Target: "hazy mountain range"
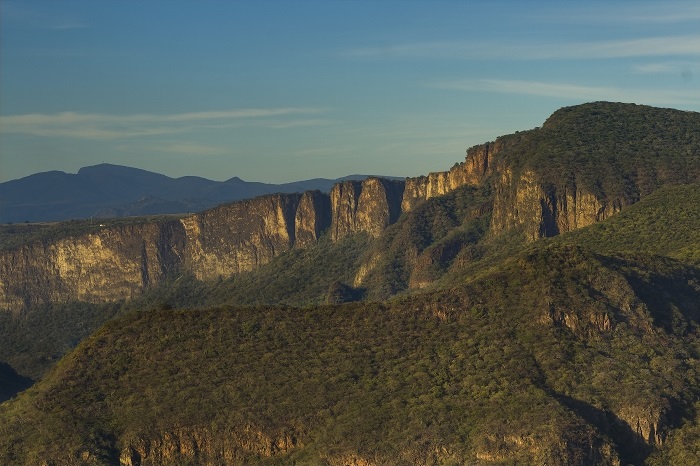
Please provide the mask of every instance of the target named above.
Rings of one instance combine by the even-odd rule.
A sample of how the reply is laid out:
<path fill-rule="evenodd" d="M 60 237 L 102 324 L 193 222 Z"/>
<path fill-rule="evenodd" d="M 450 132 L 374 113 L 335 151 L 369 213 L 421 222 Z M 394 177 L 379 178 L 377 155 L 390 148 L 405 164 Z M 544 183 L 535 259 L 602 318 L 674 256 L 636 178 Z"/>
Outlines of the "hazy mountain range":
<path fill-rule="evenodd" d="M 281 184 L 242 181 L 238 176 L 219 182 L 193 176 L 174 178 L 140 169 L 104 163 L 82 168 L 75 174 L 58 171 L 42 172 L 19 179 L 0 183 L 0 223 L 59 221 L 63 220 L 197 212 L 227 202 L 273 193 L 289 193 L 316 190 L 327 192 L 339 181 L 365 179 L 367 175 L 352 175 L 337 179 L 324 179 L 320 178 Z"/>

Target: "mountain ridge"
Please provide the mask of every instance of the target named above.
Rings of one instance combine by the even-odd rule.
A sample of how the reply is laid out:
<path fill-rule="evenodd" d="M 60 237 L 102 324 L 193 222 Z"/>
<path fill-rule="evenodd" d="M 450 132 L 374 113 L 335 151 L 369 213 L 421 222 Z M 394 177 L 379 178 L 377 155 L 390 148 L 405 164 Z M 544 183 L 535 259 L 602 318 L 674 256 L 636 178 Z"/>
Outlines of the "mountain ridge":
<path fill-rule="evenodd" d="M 317 189 L 326 192 L 337 182 L 354 179 L 365 179 L 371 175 L 350 175 L 335 179 L 318 178 L 278 184 L 244 181 L 236 176 L 221 182 L 195 176 L 171 177 L 142 169 L 106 163 L 81 168 L 74 174 L 54 170 L 0 183 L 0 223 L 60 221 L 74 219 L 169 214 L 176 214 L 201 211 L 223 203 L 280 192 L 291 193 Z M 143 199 L 150 199 L 148 204 L 142 203 Z"/>

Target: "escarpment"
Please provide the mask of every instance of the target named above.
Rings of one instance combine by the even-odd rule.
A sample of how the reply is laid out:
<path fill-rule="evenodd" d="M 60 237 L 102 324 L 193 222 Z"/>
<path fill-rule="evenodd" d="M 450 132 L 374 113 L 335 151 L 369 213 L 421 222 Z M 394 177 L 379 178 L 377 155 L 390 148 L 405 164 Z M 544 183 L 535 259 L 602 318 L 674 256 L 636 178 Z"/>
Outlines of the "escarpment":
<path fill-rule="evenodd" d="M 361 182 L 345 182 L 334 187 L 330 195 L 315 191 L 298 194 L 276 194 L 228 204 L 180 219 L 147 222 L 126 227 L 103 227 L 98 231 L 52 240 L 36 241 L 0 252 L 0 308 L 16 311 L 37 304 L 75 300 L 91 302 L 104 302 L 130 298 L 168 278 L 186 272 L 202 280 L 213 279 L 252 270 L 295 247 L 304 248 L 314 244 L 328 230 L 334 242 L 354 233 L 365 232 L 375 237 L 399 217 L 404 182 L 372 178 Z"/>
<path fill-rule="evenodd" d="M 374 237 L 378 237 L 385 228 L 396 221 L 401 213 L 401 200 L 404 190 L 405 183 L 378 178 L 369 178 L 363 182 L 351 181 L 340 183 L 334 186 L 330 194 L 332 212 L 331 231 L 331 237 L 335 241 L 359 232 L 365 232 Z"/>
<path fill-rule="evenodd" d="M 105 227 L 99 231 L 55 240 L 35 242 L 0 252 L 0 308 L 16 310 L 39 303 L 70 300 L 98 302 L 128 298 L 176 274 L 187 273 L 205 281 L 255 269 L 293 248 L 312 247 L 324 233 L 334 242 L 359 233 L 377 238 L 404 213 L 414 212 L 420 204 L 466 186 L 488 187 L 490 223 L 488 230 L 491 237 L 517 229 L 529 240 L 558 235 L 605 220 L 665 184 L 697 182 L 700 178 L 700 118 L 694 113 L 623 104 L 595 103 L 558 110 L 539 128 L 502 137 L 467 150 L 465 160 L 446 171 L 398 181 L 373 177 L 362 181 L 348 181 L 336 184 L 328 194 L 315 191 L 298 194 L 275 194 L 225 205 L 177 220 L 173 219 L 128 227 Z"/>
<path fill-rule="evenodd" d="M 191 272 L 199 279 L 209 279 L 250 270 L 268 262 L 275 256 L 287 251 L 293 247 L 295 238 L 295 218 L 301 195 L 277 194 L 224 205 L 181 220 L 187 236 L 183 259 L 184 269 Z"/>
<path fill-rule="evenodd" d="M 47 243 L 39 241 L 0 254 L 0 307 L 16 310 L 26 306 L 69 299 L 97 302 L 118 300 L 131 297 L 179 270 L 186 240 L 184 228 L 177 220 L 158 223 L 147 223 L 123 227 L 105 228 L 97 232 L 78 236 L 71 236 Z"/>

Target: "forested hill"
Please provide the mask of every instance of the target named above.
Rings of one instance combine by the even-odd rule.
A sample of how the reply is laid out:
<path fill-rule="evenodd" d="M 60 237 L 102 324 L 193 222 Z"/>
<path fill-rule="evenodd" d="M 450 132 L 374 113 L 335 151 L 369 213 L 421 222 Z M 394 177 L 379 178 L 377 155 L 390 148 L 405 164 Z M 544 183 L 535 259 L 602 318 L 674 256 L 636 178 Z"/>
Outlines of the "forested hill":
<path fill-rule="evenodd" d="M 280 194 L 222 206 L 194 216 L 122 220 L 35 228 L 26 242 L 8 231 L 0 257 L 5 302 L 17 305 L 0 316 L 0 359 L 40 382 L 0 406 L 0 464 L 160 466 L 164 465 L 313 464 L 330 466 L 429 465 L 700 465 L 700 207 L 700 113 L 600 102 L 557 110 L 540 128 L 509 135 L 469 149 L 464 161 L 448 170 L 402 181 L 377 179 L 336 184 L 329 193 Z"/>

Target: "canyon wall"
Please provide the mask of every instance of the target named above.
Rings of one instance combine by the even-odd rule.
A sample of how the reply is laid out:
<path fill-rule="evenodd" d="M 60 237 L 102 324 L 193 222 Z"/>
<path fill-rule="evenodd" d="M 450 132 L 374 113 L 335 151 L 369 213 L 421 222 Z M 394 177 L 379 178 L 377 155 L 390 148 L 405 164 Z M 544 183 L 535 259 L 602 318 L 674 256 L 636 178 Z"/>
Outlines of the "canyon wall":
<path fill-rule="evenodd" d="M 183 218 L 118 227 L 106 227 L 96 233 L 84 234 L 51 241 L 37 242 L 0 252 L 0 309 L 18 310 L 35 304 L 71 300 L 102 302 L 129 298 L 179 273 L 190 273 L 202 280 L 213 279 L 255 269 L 290 249 L 310 247 L 326 231 L 333 242 L 362 232 L 375 239 L 402 215 L 429 199 L 446 194 L 465 185 L 491 184 L 493 192 L 491 235 L 518 228 L 531 240 L 565 232 L 604 220 L 626 206 L 625 199 L 600 199 L 591 193 L 575 186 L 555 187 L 548 185 L 531 169 L 513 168 L 513 155 L 502 154 L 511 142 L 505 137 L 497 141 L 469 148 L 464 162 L 456 164 L 448 171 L 398 181 L 373 177 L 360 181 L 348 181 L 336 184 L 328 195 L 314 190 L 300 194 L 274 194 L 228 204 Z"/>
<path fill-rule="evenodd" d="M 120 227 L 106 228 L 96 233 L 68 237 L 49 242 L 38 241 L 0 254 L 0 308 L 15 310 L 38 304 L 71 299 L 93 302 L 111 301 L 131 297 L 179 270 L 181 259 L 186 241 L 185 232 L 178 220 L 159 222 Z"/>

